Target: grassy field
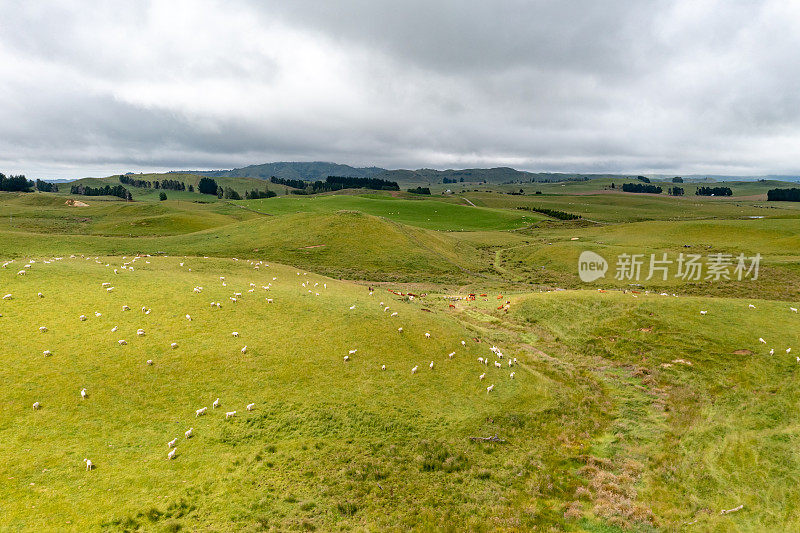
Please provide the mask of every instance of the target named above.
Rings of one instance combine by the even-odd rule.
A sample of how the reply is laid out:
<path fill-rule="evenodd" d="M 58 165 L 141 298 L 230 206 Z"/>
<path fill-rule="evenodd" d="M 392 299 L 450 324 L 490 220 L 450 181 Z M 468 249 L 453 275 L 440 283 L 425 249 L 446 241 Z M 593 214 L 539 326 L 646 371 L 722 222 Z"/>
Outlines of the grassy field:
<path fill-rule="evenodd" d="M 39 193 L 0 193 L 0 265 L 0 297 L 0 351 L 4 392 L 0 408 L 0 531 L 448 530 L 457 531 L 787 531 L 800 529 L 798 429 L 793 416 L 800 394 L 798 375 L 800 276 L 800 215 L 796 205 L 755 200 L 595 193 L 585 181 L 534 196 L 512 196 L 495 191 L 420 198 L 358 191 L 235 202 L 185 192 L 158 202 L 157 195 L 133 189 L 136 201 Z M 615 280 L 613 263 L 619 254 L 762 254 L 757 281 Z M 578 280 L 577 259 L 587 249 L 609 260 L 607 277 L 588 284 Z M 518 208 L 540 206 L 581 214 L 585 219 L 565 222 Z M 167 460 L 167 442 L 178 437 L 176 459 Z M 743 196 L 764 185 L 734 185 Z M 97 467 L 88 473 L 81 459 L 90 458 Z M 66 204 L 71 197 L 88 203 L 84 208 Z M 488 349 L 493 345 L 506 354 L 502 360 Z M 502 442 L 471 440 L 496 435 Z"/>

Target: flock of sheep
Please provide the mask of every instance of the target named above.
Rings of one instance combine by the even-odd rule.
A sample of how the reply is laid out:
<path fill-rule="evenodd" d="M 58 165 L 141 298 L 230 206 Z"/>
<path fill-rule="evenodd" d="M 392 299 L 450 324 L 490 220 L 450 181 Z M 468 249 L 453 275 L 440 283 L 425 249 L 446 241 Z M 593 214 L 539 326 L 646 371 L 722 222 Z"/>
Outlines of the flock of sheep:
<path fill-rule="evenodd" d="M 312 287 L 312 281 L 302 281 L 300 285 L 301 289 L 320 297 L 320 290 L 327 289 L 327 283 L 314 282 Z M 133 272 L 137 261 L 142 260 L 149 265 L 148 256 L 136 256 L 123 263 L 120 269 Z M 175 459 L 177 452 L 178 437 L 167 442 L 168 451 L 167 460 Z M 489 349 L 499 360 L 494 360 L 494 367 L 502 370 L 504 355 L 497 347 L 493 346 Z M 109 282 L 102 282 L 101 287 L 107 293 L 114 293 L 115 287 Z M 345 363 L 350 363 L 358 350 L 352 348 L 344 358 Z M 233 292 L 229 299 L 234 304 L 243 297 L 242 292 Z M 32 268 L 36 261 L 30 260 L 18 274 L 23 275 Z M 205 416 L 209 408 L 205 406 L 195 410 L 195 417 Z M 261 261 L 248 261 L 256 271 L 266 264 Z M 89 400 L 89 393 L 85 387 L 79 391 L 82 400 Z M 278 277 L 272 277 L 272 281 L 260 287 L 268 292 Z M 184 434 L 184 438 L 189 439 L 195 435 L 194 428 L 190 427 Z M 84 461 L 87 470 L 94 469 L 94 463 L 86 457 Z M 237 410 L 225 412 L 226 421 L 237 415 Z M 513 366 L 517 363 L 517 358 L 506 358 L 508 368 Z M 489 365 L 489 357 L 478 357 L 479 364 Z M 146 337 L 146 332 L 142 327 L 136 330 L 137 337 Z M 382 300 L 379 305 L 383 312 L 387 312 L 391 309 Z M 248 403 L 245 407 L 245 411 L 254 411 L 256 403 Z M 204 290 L 202 286 L 195 286 L 191 290 L 199 295 Z M 212 404 L 212 410 L 219 408 L 221 399 L 217 398 Z M 127 339 L 121 338 L 116 341 L 119 346 L 127 346 Z M 153 310 L 145 306 L 140 311 L 148 316 Z M 121 307 L 122 312 L 129 312 L 132 308 L 124 303 Z M 222 303 L 213 301 L 209 304 L 215 308 L 222 308 Z M 33 405 L 34 410 L 42 409 L 42 404 L 37 400 Z M 250 283 L 249 293 L 256 292 L 256 283 Z M 77 317 L 80 322 L 86 322 L 89 318 L 83 314 Z M 223 287 L 227 286 L 225 276 L 220 276 L 219 280 Z M 51 260 L 44 260 L 43 263 L 48 264 L 63 259 L 59 257 Z M 38 331 L 45 333 L 49 331 L 48 326 L 40 326 Z M 412 375 L 418 372 L 419 364 L 410 369 Z M 178 342 L 171 342 L 170 349 L 178 349 Z M 233 338 L 240 338 L 239 332 L 234 330 L 231 334 Z M 486 387 L 487 394 L 494 390 L 495 384 Z M 43 354 L 46 358 L 52 355 L 51 350 L 45 350 Z M 13 294 L 6 294 L 2 300 L 9 300 L 13 298 Z M 150 367 L 155 363 L 151 358 L 144 362 Z M 480 382 L 486 378 L 486 371 L 478 376 Z M 457 352 L 453 351 L 446 356 L 452 360 Z M 424 338 L 431 339 L 431 332 L 424 332 Z M 247 354 L 247 345 L 241 348 L 241 354 Z M 388 315 L 397 318 L 400 314 L 395 311 Z M 428 366 L 430 370 L 434 369 L 435 364 L 432 360 Z M 273 303 L 273 298 L 264 298 L 267 304 Z M 186 321 L 192 321 L 191 314 L 185 314 Z M 109 332 L 116 333 L 119 328 L 115 325 Z M 14 261 L 9 261 L 2 265 L 4 269 Z M 36 298 L 44 298 L 44 294 L 40 291 Z M 94 312 L 96 318 L 102 317 L 102 313 Z M 515 372 L 511 371 L 509 377 L 515 379 Z M 114 274 L 120 274 L 119 269 L 113 268 Z M 403 327 L 398 327 L 398 333 L 403 334 Z M 383 363 L 380 368 L 384 372 L 387 367 Z M 102 265 L 102 261 L 95 257 L 95 262 Z M 374 292 L 371 288 L 368 295 L 373 296 Z M 348 308 L 353 311 L 357 305 L 353 305 Z M 466 346 L 466 341 L 461 340 L 462 346 Z M 179 266 L 183 267 L 185 263 L 181 262 Z M 302 276 L 297 271 L 296 276 Z M 72 254 L 71 259 L 77 258 Z M 87 256 L 87 260 L 93 259 Z M 109 263 L 104 266 L 110 267 Z"/>

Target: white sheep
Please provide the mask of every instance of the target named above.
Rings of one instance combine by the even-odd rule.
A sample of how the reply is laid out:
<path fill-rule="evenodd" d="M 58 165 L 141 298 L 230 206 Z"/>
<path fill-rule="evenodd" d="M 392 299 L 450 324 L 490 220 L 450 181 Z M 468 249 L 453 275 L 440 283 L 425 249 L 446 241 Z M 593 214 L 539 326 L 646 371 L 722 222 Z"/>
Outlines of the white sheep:
<path fill-rule="evenodd" d="M 94 467 L 92 461 L 87 458 L 86 457 L 83 461 L 85 462 L 87 471 L 91 471 Z"/>
<path fill-rule="evenodd" d="M 700 313 L 702 315 L 706 315 L 707 313 L 707 311 L 705 310 L 701 310 Z"/>
<path fill-rule="evenodd" d="M 34 411 L 40 409 L 40 402 L 36 401 L 38 402 L 34 402 L 32 407 Z"/>
<path fill-rule="evenodd" d="M 787 354 L 791 352 L 792 348 L 790 347 L 791 348 L 787 348 L 786 351 Z"/>
<path fill-rule="evenodd" d="M 486 390 L 487 390 L 487 394 L 491 392 L 494 388 L 494 384 L 493 384 L 489 386 L 488 386 Z"/>
<path fill-rule="evenodd" d="M 354 310 L 356 306 L 354 305 L 353 305 L 348 309 L 353 310 Z"/>
<path fill-rule="evenodd" d="M 350 359 L 349 355 L 345 355 L 343 359 L 344 359 L 344 362 L 348 362 Z"/>
<path fill-rule="evenodd" d="M 146 361 L 146 364 L 149 365 L 153 365 L 153 360 L 150 360 L 150 359 Z"/>
<path fill-rule="evenodd" d="M 429 366 L 430 369 L 432 370 L 434 367 L 434 361 L 431 361 L 431 362 Z"/>
<path fill-rule="evenodd" d="M 45 326 L 40 326 L 39 329 L 40 332 L 47 332 L 48 330 L 49 329 Z"/>
<path fill-rule="evenodd" d="M 44 297 L 43 293 L 39 292 L 38 291 L 37 296 L 40 298 L 44 298 Z"/>
<path fill-rule="evenodd" d="M 484 358 L 482 357 L 478 357 L 477 359 L 479 363 L 483 363 L 484 362 Z"/>
<path fill-rule="evenodd" d="M 403 332 L 403 328 L 401 327 L 399 327 L 398 330 L 398 332 L 402 333 Z"/>
<path fill-rule="evenodd" d="M 24 270 L 20 270 L 18 273 L 18 275 L 22 276 L 26 275 L 26 271 Z"/>
<path fill-rule="evenodd" d="M 105 288 L 106 287 L 110 286 L 111 285 L 110 282 L 103 282 L 102 284 L 101 282 L 101 287 Z"/>
<path fill-rule="evenodd" d="M 99 318 L 100 317 L 103 315 L 99 312 L 95 312 L 95 316 Z"/>
<path fill-rule="evenodd" d="M 386 370 L 386 366 L 385 364 L 381 366 L 381 370 L 385 371 Z"/>
<path fill-rule="evenodd" d="M 80 321 L 86 321 L 87 319 L 88 318 L 84 315 L 80 315 L 79 318 Z"/>
<path fill-rule="evenodd" d="M 452 359 L 456 352 L 452 352 L 448 354 L 448 356 L 451 360 Z"/>
<path fill-rule="evenodd" d="M 758 339 L 760 343 L 764 344 L 768 344 L 767 343 L 764 339 L 760 337 L 759 339 Z"/>
<path fill-rule="evenodd" d="M 230 412 L 226 412 L 226 416 L 225 414 L 226 420 L 230 418 L 235 417 L 236 413 L 236 411 L 232 411 Z"/>
<path fill-rule="evenodd" d="M 267 303 L 271 304 L 273 303 L 273 299 L 272 298 L 268 298 L 266 299 Z"/>
<path fill-rule="evenodd" d="M 185 317 L 188 321 L 191 321 L 192 319 L 190 315 L 188 314 L 186 314 Z"/>
<path fill-rule="evenodd" d="M 510 374 L 510 378 L 513 379 L 515 378 L 515 372 L 511 372 Z"/>
<path fill-rule="evenodd" d="M 756 307 L 755 305 L 751 304 L 750 304 L 747 306 L 751 309 L 755 309 Z"/>
<path fill-rule="evenodd" d="M 463 339 L 461 342 L 462 346 L 465 346 L 466 344 L 466 343 Z"/>
<path fill-rule="evenodd" d="M 411 370 L 411 372 L 412 374 L 416 374 L 418 369 L 418 366 L 414 366 Z"/>
<path fill-rule="evenodd" d="M 241 349 L 241 353 L 243 354 L 246 354 L 247 350 L 247 346 L 246 345 Z"/>
<path fill-rule="evenodd" d="M 145 335 L 145 331 L 142 329 L 138 329 L 137 331 L 137 335 L 139 336 L 143 336 Z"/>
<path fill-rule="evenodd" d="M 130 310 L 130 307 L 127 305 L 123 305 L 122 307 L 122 311 L 126 311 Z"/>
<path fill-rule="evenodd" d="M 385 312 L 389 310 L 389 306 L 385 306 L 383 310 Z"/>
<path fill-rule="evenodd" d="M 240 337 L 239 336 L 239 333 L 235 331 L 233 333 L 232 331 L 232 336 L 236 338 Z"/>
<path fill-rule="evenodd" d="M 482 373 L 479 377 L 479 381 L 481 381 L 485 378 L 486 374 L 484 373 Z"/>
<path fill-rule="evenodd" d="M 204 408 L 197 409 L 196 412 L 196 417 L 202 416 L 206 413 L 207 409 L 207 407 L 202 407 Z"/>
<path fill-rule="evenodd" d="M 13 298 L 12 294 L 5 294 L 2 299 L 5 300 L 11 300 Z"/>
<path fill-rule="evenodd" d="M 118 330 L 118 326 L 114 326 L 111 330 L 112 333 L 117 331 Z"/>
<path fill-rule="evenodd" d="M 127 345 L 127 341 L 123 339 L 119 339 L 121 340 L 118 340 L 119 345 Z"/>
<path fill-rule="evenodd" d="M 53 354 L 52 353 L 50 350 L 44 350 L 43 353 L 44 356 L 47 357 Z"/>
<path fill-rule="evenodd" d="M 774 349 L 770 349 L 769 355 L 774 355 Z"/>
<path fill-rule="evenodd" d="M 174 349 L 178 348 L 178 344 L 174 342 L 170 344 L 170 346 L 173 350 Z"/>
<path fill-rule="evenodd" d="M 797 313 L 798 311 L 798 309 L 794 307 L 790 307 L 790 309 L 792 312 Z"/>
<path fill-rule="evenodd" d="M 168 460 L 171 460 L 175 458 L 175 453 L 176 455 L 177 448 L 173 448 L 168 454 Z"/>
<path fill-rule="evenodd" d="M 255 405 L 255 403 L 251 403 L 247 405 L 246 408 L 247 411 L 252 411 L 254 409 Z"/>
<path fill-rule="evenodd" d="M 80 394 L 82 398 L 82 399 L 86 399 L 88 395 L 87 396 L 86 388 L 82 388 L 84 389 L 81 389 Z"/>
<path fill-rule="evenodd" d="M 393 317 L 398 316 L 398 312 L 394 312 L 390 314 L 390 317 Z"/>
<path fill-rule="evenodd" d="M 502 367 L 502 364 L 500 362 L 496 361 L 495 360 L 494 365 L 495 367 L 500 368 Z"/>
<path fill-rule="evenodd" d="M 114 287 L 110 287 L 105 290 L 110 293 L 111 292 L 116 288 Z"/>
<path fill-rule="evenodd" d="M 193 436 L 193 428 L 189 428 L 185 433 L 185 438 L 189 439 L 190 438 Z"/>
<path fill-rule="evenodd" d="M 356 353 L 357 351 L 357 349 L 352 349 L 348 351 L 348 354 L 352 355 Z"/>
<path fill-rule="evenodd" d="M 220 400 L 218 397 L 212 404 L 212 408 L 215 409 L 218 407 L 219 407 L 220 401 Z"/>

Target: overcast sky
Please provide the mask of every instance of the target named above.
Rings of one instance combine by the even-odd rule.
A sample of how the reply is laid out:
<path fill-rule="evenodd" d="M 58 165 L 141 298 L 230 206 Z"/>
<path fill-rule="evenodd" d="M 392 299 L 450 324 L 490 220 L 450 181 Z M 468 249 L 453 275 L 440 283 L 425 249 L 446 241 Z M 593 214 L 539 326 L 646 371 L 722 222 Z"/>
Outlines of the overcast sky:
<path fill-rule="evenodd" d="M 499 166 L 545 171 L 760 174 L 800 172 L 800 2 L 776 1 L 460 1 L 413 0 L 273 1 L 27 1 L 0 0 L 0 171 L 52 178 L 96 176 L 129 171 L 224 168 L 275 161 L 326 161 L 393 168 Z"/>

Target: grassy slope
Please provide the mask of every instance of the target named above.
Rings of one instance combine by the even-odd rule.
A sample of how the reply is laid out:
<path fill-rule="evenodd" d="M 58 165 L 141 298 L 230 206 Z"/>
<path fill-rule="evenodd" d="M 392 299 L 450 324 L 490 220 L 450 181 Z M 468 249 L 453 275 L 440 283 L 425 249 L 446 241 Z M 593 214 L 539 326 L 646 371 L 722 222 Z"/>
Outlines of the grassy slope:
<path fill-rule="evenodd" d="M 444 519 L 458 528 L 562 523 L 544 500 L 530 504 L 530 487 L 551 495 L 571 490 L 574 480 L 560 479 L 556 488 L 544 488 L 556 466 L 575 454 L 575 449 L 557 447 L 559 437 L 575 439 L 590 428 L 591 401 L 578 402 L 577 388 L 559 385 L 565 376 L 550 377 L 520 365 L 513 381 L 507 371 L 477 365 L 476 356 L 489 354 L 488 345 L 469 340 L 474 334 L 446 315 L 428 313 L 383 291 L 369 297 L 365 288 L 312 275 L 297 276 L 294 269 L 274 265 L 255 270 L 246 261 L 158 258 L 137 261 L 134 272 L 110 273 L 122 258 L 66 259 L 48 264 L 36 262 L 25 277 L 15 275 L 19 263 L 0 271 L 0 286 L 15 299 L 0 302 L 3 328 L 1 380 L 7 384 L 0 407 L 0 470 L 4 525 L 23 530 L 157 527 L 179 523 L 193 530 L 311 527 L 332 528 L 438 527 Z M 471 443 L 466 436 L 499 432 L 510 441 L 505 445 Z M 197 419 L 193 411 L 220 396 L 223 407 Z M 176 461 L 166 460 L 166 442 L 180 436 Z M 383 299 L 401 315 L 391 318 L 378 303 Z M 317 297 L 300 285 L 305 281 L 319 283 Z M 92 473 L 82 469 L 84 456 L 98 465 Z M 236 305 L 227 299 L 236 290 L 245 294 Z M 359 350 L 346 365 L 342 356 L 355 347 Z M 222 411 L 237 410 L 235 419 L 225 422 Z M 110 294 L 99 285 L 106 279 L 116 287 Z M 193 426 L 197 437 L 187 440 L 181 435 Z M 489 381 L 497 386 L 490 396 L 484 389 Z M 212 300 L 223 302 L 221 310 L 208 307 Z M 259 287 L 277 277 L 269 292 Z M 82 401 L 78 392 L 86 386 L 89 398 Z M 491 375 L 484 383 L 476 378 L 482 371 Z M 191 291 L 196 284 L 206 287 L 200 295 Z M 29 408 L 35 400 L 43 405 L 39 412 Z M 248 413 L 243 407 L 252 401 L 257 409 Z M 139 311 L 142 306 L 153 308 L 149 316 Z M 419 375 L 409 373 L 418 364 Z"/>
<path fill-rule="evenodd" d="M 520 228 L 544 218 L 536 213 L 511 212 L 497 209 L 478 209 L 425 199 L 411 200 L 398 199 L 390 196 L 374 194 L 376 195 L 326 195 L 306 197 L 293 196 L 277 198 L 246 201 L 244 205 L 262 212 L 279 215 L 298 212 L 321 213 L 329 213 L 341 210 L 356 210 L 373 215 L 387 218 L 405 224 L 431 229 L 447 231 L 501 230 Z"/>
<path fill-rule="evenodd" d="M 122 185 L 128 189 L 136 201 L 158 201 L 161 189 L 150 189 L 134 187 L 120 182 L 118 177 L 111 176 L 103 178 L 84 178 L 60 186 L 62 193 L 68 193 L 72 184 L 82 184 L 86 186 L 95 187 L 109 185 Z M 270 190 L 283 195 L 285 187 L 275 185 L 261 179 L 245 177 L 221 177 L 214 178 L 218 185 L 224 188 L 229 187 L 235 190 L 244 198 L 245 191 L 255 189 L 262 190 Z M 187 189 L 190 184 L 196 188 L 202 176 L 194 174 L 175 174 L 140 174 L 130 175 L 130 178 L 151 181 L 172 180 L 185 182 Z M 198 199 L 205 201 L 213 201 L 218 200 L 212 195 L 202 195 L 196 192 L 164 190 L 169 199 L 191 200 Z"/>

